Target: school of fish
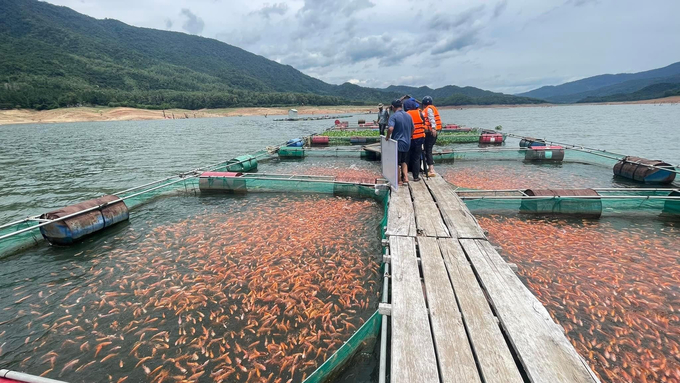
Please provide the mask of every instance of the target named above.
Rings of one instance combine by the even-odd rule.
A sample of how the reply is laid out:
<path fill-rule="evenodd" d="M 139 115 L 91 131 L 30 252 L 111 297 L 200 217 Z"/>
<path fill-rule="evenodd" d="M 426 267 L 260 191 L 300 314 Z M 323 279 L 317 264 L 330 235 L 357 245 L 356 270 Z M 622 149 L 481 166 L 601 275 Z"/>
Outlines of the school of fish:
<path fill-rule="evenodd" d="M 210 206 L 198 214 L 164 223 L 147 222 L 148 230 L 139 229 L 133 222 L 103 246 L 87 248 L 63 261 L 61 269 L 37 281 L 23 282 L 18 276 L 12 289 L 4 289 L 0 317 L 0 359 L 16 370 L 71 382 L 301 382 L 329 357 L 370 317 L 378 306 L 381 287 L 379 269 L 381 208 L 375 201 L 315 195 L 291 196 L 278 194 L 225 198 L 219 204 L 238 204 L 238 209 Z"/>
<path fill-rule="evenodd" d="M 518 265 L 520 276 L 531 290 L 546 307 L 556 321 L 563 326 L 571 342 L 604 382 L 680 382 L 680 225 L 651 220 L 634 222 L 626 219 L 611 219 L 596 221 L 576 219 L 528 219 L 495 215 L 477 216 L 482 227 L 489 231 L 489 240 L 502 247 L 501 253 L 505 259 Z"/>
<path fill-rule="evenodd" d="M 551 188 L 579 188 L 608 187 L 612 186 L 611 176 L 604 178 L 600 177 L 591 177 L 583 173 L 579 167 L 567 168 L 569 167 L 543 166 L 524 164 L 520 161 L 513 161 L 507 164 L 495 161 L 470 161 L 464 162 L 460 161 L 452 165 L 437 165 L 437 171 L 444 179 L 458 187 L 483 190 L 520 189 L 536 188 L 540 189 Z M 597 167 L 597 171 L 601 173 L 604 168 Z"/>
<path fill-rule="evenodd" d="M 265 163 L 260 168 L 261 171 L 285 174 L 292 174 L 322 176 L 329 176 L 340 177 L 346 179 L 373 179 L 381 177 L 379 162 L 359 161 L 355 159 L 331 158 L 308 158 L 303 161 L 285 161 L 269 163 Z"/>

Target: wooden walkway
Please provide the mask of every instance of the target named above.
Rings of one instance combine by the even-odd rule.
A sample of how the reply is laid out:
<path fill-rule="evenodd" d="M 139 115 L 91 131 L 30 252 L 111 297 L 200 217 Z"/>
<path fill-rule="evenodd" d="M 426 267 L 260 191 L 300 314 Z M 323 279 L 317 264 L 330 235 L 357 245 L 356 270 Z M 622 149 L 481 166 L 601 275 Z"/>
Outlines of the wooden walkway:
<path fill-rule="evenodd" d="M 412 182 L 392 195 L 389 205 L 387 230 L 392 268 L 391 285 L 391 301 L 390 380 L 397 383 L 424 382 L 508 382 L 599 382 L 596 377 L 565 336 L 562 328 L 553 321 L 544 307 L 524 285 L 485 237 L 483 230 L 450 185 L 437 177 L 418 183 Z"/>

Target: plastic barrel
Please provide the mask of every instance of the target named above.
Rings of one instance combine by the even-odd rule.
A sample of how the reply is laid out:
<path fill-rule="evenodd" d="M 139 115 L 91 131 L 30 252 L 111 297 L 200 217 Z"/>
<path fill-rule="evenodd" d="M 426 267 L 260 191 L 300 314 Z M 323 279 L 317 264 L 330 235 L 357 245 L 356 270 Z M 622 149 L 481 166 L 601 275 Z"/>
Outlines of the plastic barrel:
<path fill-rule="evenodd" d="M 304 143 L 302 139 L 298 138 L 297 139 L 293 139 L 289 140 L 286 144 L 287 147 L 302 147 Z"/>
<path fill-rule="evenodd" d="M 311 145 L 314 146 L 328 146 L 329 144 L 329 137 L 327 136 L 312 136 L 311 139 Z"/>
<path fill-rule="evenodd" d="M 246 193 L 247 191 L 246 183 L 245 179 L 241 179 L 242 173 L 238 172 L 204 172 L 199 177 L 199 188 L 201 192 L 217 192 L 240 193 Z"/>
<path fill-rule="evenodd" d="M 240 156 L 229 161 L 234 163 L 228 164 L 226 168 L 228 172 L 246 172 L 254 170 L 257 170 L 258 164 L 256 158 L 250 155 L 246 155 Z"/>
<path fill-rule="evenodd" d="M 498 133 L 493 133 L 485 132 L 480 135 L 479 139 L 479 143 L 481 144 L 500 145 L 502 144 L 504 140 L 504 136 L 502 134 Z"/>
<path fill-rule="evenodd" d="M 527 147 L 540 146 L 547 146 L 546 142 L 542 140 L 528 137 L 520 140 L 519 146 L 523 148 Z"/>
<path fill-rule="evenodd" d="M 305 156 L 305 152 L 304 148 L 296 147 L 282 147 L 278 149 L 278 154 L 280 158 L 304 158 Z"/>
<path fill-rule="evenodd" d="M 602 203 L 600 198 L 576 199 L 569 199 L 570 196 L 600 196 L 594 189 L 528 189 L 523 192 L 529 196 L 541 196 L 560 197 L 562 198 L 542 199 L 523 199 L 520 206 L 520 213 L 546 215 L 565 215 L 592 218 L 599 218 L 602 213 Z"/>
<path fill-rule="evenodd" d="M 629 156 L 621 160 L 614 165 L 613 171 L 615 175 L 623 177 L 640 182 L 646 183 L 663 184 L 667 184 L 672 183 L 675 179 L 676 173 L 662 169 L 649 167 L 644 165 L 649 165 L 666 168 L 673 170 L 673 166 L 665 162 L 658 160 L 650 160 L 638 157 Z"/>
<path fill-rule="evenodd" d="M 44 238 L 50 243 L 60 245 L 69 245 L 74 243 L 88 235 L 129 219 L 128 208 L 122 200 L 114 204 L 41 227 L 40 230 Z M 52 220 L 73 214 L 73 213 L 102 205 L 116 200 L 120 198 L 112 194 L 98 198 L 89 200 L 40 215 L 40 218 Z"/>
<path fill-rule="evenodd" d="M 356 145 L 357 144 L 366 144 L 367 142 L 367 138 L 365 137 L 350 137 L 350 144 Z"/>
<path fill-rule="evenodd" d="M 565 152 L 563 147 L 559 146 L 534 146 L 528 148 L 525 152 L 525 161 L 540 162 L 559 162 L 563 161 Z"/>

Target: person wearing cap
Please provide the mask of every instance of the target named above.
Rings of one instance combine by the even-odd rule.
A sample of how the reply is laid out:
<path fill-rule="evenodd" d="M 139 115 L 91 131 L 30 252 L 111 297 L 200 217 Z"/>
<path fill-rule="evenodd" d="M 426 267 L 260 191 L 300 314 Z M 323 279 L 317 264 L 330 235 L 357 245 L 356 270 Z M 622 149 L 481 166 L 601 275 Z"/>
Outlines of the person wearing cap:
<path fill-rule="evenodd" d="M 433 99 L 429 95 L 422 98 L 423 108 L 423 114 L 424 120 L 426 137 L 425 135 L 424 149 L 426 162 L 428 166 L 428 177 L 433 177 L 436 175 L 434 171 L 434 164 L 432 152 L 433 152 L 433 147 L 436 142 L 438 133 L 442 128 L 441 119 L 437 109 L 433 104 Z"/>
<path fill-rule="evenodd" d="M 380 136 L 385 135 L 385 131 L 387 124 L 389 120 L 389 114 L 388 110 L 384 109 L 384 107 L 382 103 L 381 102 L 378 106 L 378 123 L 380 132 Z"/>
<path fill-rule="evenodd" d="M 419 105 L 413 98 L 405 100 L 403 104 L 405 112 L 412 118 L 414 129 L 411 138 L 411 142 L 409 156 L 411 162 L 409 167 L 413 176 L 414 181 L 416 182 L 420 181 L 419 173 L 420 175 L 422 150 L 425 139 L 425 125 L 423 115 L 419 109 Z"/>
<path fill-rule="evenodd" d="M 414 126 L 411 117 L 402 110 L 402 101 L 397 99 L 392 102 L 392 112 L 389 118 L 385 138 L 386 141 L 391 138 L 398 142 L 398 164 L 401 171 L 399 184 L 408 183 L 408 175 L 409 153 Z"/>

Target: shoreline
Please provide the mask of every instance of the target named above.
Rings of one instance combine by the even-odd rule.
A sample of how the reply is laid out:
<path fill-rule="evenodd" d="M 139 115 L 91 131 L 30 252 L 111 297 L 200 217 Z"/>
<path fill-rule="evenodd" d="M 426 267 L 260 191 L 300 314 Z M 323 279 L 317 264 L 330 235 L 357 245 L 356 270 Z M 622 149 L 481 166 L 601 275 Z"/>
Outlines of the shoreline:
<path fill-rule="evenodd" d="M 174 119 L 211 118 L 245 116 L 286 116 L 290 107 L 253 107 L 214 109 L 186 110 L 180 109 L 158 110 L 140 109 L 124 107 L 74 107 L 40 111 L 24 109 L 0 110 L 0 126 L 5 125 L 59 123 L 113 121 L 132 121 Z M 598 103 L 568 104 L 540 104 L 484 105 L 446 106 L 439 107 L 439 109 L 460 109 L 498 108 L 551 107 L 563 106 L 596 105 L 660 104 L 673 104 L 680 103 L 680 95 L 666 98 L 647 100 Z M 373 106 L 341 106 L 308 106 L 296 107 L 300 115 L 324 115 L 377 113 L 377 109 Z"/>

